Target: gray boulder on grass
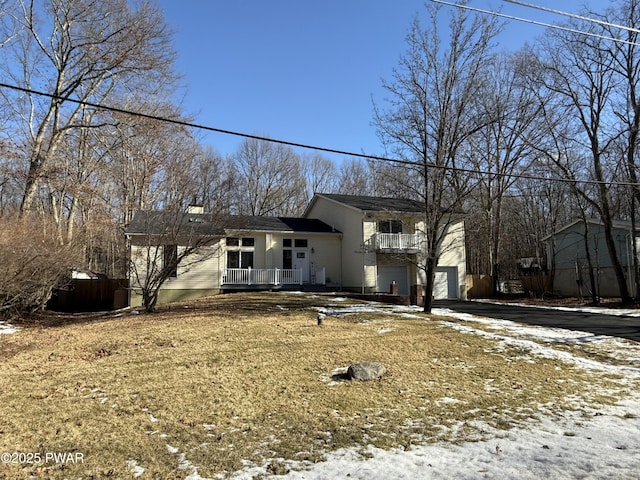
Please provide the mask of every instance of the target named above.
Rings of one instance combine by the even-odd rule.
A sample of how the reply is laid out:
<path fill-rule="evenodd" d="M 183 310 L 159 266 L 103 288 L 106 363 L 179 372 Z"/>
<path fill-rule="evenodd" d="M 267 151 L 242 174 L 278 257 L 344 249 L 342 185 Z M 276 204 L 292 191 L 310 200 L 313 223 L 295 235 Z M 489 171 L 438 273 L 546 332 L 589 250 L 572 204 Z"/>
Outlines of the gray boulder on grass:
<path fill-rule="evenodd" d="M 349 380 L 366 381 L 374 380 L 380 378 L 386 371 L 385 367 L 381 363 L 369 361 L 367 362 L 356 363 L 349 366 L 346 375 Z"/>

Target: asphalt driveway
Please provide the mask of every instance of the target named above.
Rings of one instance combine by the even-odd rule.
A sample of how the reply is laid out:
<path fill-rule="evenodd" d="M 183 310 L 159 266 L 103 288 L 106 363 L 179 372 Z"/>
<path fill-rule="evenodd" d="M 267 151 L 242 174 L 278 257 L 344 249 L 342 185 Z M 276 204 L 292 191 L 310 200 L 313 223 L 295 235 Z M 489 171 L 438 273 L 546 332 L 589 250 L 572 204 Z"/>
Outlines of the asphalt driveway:
<path fill-rule="evenodd" d="M 592 333 L 596 335 L 605 335 L 618 337 L 640 342 L 640 317 L 622 316 L 574 311 L 564 311 L 552 309 L 467 301 L 439 300 L 434 302 L 434 308 L 448 308 L 454 311 L 498 319 L 502 319 L 532 325 L 561 328 Z"/>

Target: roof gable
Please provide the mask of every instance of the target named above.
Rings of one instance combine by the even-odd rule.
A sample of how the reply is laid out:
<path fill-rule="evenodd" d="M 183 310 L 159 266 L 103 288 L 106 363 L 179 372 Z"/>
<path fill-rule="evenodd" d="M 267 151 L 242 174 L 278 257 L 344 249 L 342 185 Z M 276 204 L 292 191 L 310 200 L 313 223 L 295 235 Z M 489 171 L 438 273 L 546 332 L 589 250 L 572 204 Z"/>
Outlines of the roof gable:
<path fill-rule="evenodd" d="M 563 226 L 552 233 L 547 235 L 540 240 L 547 241 L 556 236 L 562 235 L 568 232 L 575 230 L 576 228 L 584 230 L 584 220 L 580 219 L 577 219 Z M 612 226 L 614 230 L 620 230 L 626 233 L 631 233 L 632 229 L 632 225 L 630 221 L 618 220 L 612 220 Z M 586 221 L 588 224 L 597 228 L 604 228 L 603 220 L 595 218 L 587 218 Z"/>

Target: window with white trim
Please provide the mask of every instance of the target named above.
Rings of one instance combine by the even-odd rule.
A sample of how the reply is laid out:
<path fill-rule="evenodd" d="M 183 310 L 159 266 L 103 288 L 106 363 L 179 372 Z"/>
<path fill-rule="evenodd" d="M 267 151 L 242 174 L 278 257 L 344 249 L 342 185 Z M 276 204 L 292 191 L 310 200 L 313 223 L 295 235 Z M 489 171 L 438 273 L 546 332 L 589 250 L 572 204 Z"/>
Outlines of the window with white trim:
<path fill-rule="evenodd" d="M 254 268 L 254 256 L 255 238 L 251 237 L 226 237 L 227 257 L 227 268 Z"/>

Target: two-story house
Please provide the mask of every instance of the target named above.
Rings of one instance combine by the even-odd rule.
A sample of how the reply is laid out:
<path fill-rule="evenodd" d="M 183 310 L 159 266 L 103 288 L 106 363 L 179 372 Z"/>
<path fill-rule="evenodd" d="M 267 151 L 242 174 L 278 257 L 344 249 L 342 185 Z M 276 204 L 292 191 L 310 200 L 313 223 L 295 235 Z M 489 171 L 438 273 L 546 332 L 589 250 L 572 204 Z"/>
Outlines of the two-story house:
<path fill-rule="evenodd" d="M 424 248 L 424 204 L 418 201 L 406 199 L 330 194 L 316 194 L 303 214 L 307 218 L 316 218 L 342 232 L 342 284 L 344 289 L 367 293 L 390 291 L 391 284 L 395 282 L 399 295 L 411 295 L 413 289 L 426 283 L 424 270 L 419 267 L 423 264 L 422 252 Z M 437 269 L 433 294 L 436 299 L 466 298 L 466 264 L 463 220 L 458 220 L 448 224 Z"/>

